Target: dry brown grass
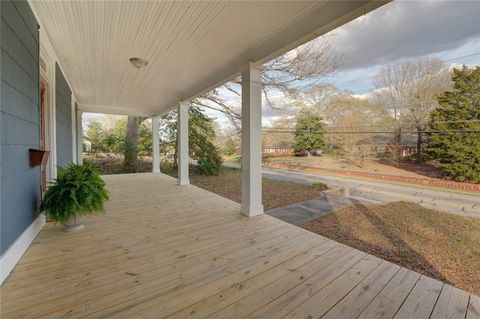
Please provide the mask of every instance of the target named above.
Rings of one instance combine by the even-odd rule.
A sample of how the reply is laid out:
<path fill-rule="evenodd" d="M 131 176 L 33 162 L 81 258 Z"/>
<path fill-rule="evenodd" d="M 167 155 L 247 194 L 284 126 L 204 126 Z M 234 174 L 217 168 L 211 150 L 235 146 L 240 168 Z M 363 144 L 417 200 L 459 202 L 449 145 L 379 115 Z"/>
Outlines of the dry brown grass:
<path fill-rule="evenodd" d="M 136 172 L 130 171 L 126 171 L 123 166 L 123 156 L 119 155 L 111 154 L 88 154 L 84 156 L 84 162 L 89 162 L 93 164 L 99 171 L 101 175 L 120 174 L 134 173 Z M 140 157 L 138 163 L 138 167 L 136 173 L 151 172 L 152 170 L 152 165 L 151 158 L 147 157 Z"/>
<path fill-rule="evenodd" d="M 306 224 L 305 228 L 345 244 L 450 284 L 480 296 L 480 219 L 449 214 L 434 210 L 424 208 L 416 204 L 404 202 L 396 202 L 383 205 L 358 205 L 340 210 L 332 214 L 311 221 Z"/>
<path fill-rule="evenodd" d="M 294 203 L 313 199 L 319 196 L 321 191 L 325 190 L 326 186 L 322 184 L 318 184 L 310 186 L 289 182 L 272 180 L 263 178 L 263 202 L 265 210 L 286 206 Z M 194 185 L 225 197 L 237 202 L 241 202 L 241 174 L 239 170 L 227 169 L 222 169 L 218 176 L 207 176 L 192 174 L 190 176 L 190 182 Z"/>

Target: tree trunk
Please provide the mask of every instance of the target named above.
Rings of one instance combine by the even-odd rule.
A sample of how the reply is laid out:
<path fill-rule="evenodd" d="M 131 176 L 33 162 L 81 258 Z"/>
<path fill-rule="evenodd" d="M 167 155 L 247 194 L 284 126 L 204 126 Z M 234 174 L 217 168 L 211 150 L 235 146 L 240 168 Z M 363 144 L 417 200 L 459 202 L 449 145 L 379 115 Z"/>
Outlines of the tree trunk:
<path fill-rule="evenodd" d="M 402 158 L 402 129 L 401 127 L 398 129 L 396 141 L 397 145 L 397 167 L 400 167 L 400 163 Z"/>
<path fill-rule="evenodd" d="M 417 137 L 416 156 L 416 163 L 419 164 L 421 163 L 422 157 L 422 152 L 421 147 L 423 142 L 422 137 L 422 129 L 421 127 L 417 127 Z"/>
<path fill-rule="evenodd" d="M 175 140 L 175 144 L 173 158 L 173 165 L 176 169 L 178 166 L 178 141 L 179 137 L 178 130 L 177 131 Z"/>
<path fill-rule="evenodd" d="M 124 164 L 123 164 L 125 172 L 136 172 L 138 167 L 138 128 L 145 118 L 136 116 L 128 116 L 127 126 L 125 139 L 124 158 Z"/>

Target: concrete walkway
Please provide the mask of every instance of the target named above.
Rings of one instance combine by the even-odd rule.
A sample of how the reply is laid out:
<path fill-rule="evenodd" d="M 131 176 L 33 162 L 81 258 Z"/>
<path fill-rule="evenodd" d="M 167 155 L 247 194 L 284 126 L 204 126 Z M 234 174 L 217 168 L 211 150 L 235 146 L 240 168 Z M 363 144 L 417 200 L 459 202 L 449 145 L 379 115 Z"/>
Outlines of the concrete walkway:
<path fill-rule="evenodd" d="M 324 193 L 319 198 L 298 203 L 266 211 L 268 215 L 275 217 L 289 223 L 299 226 L 303 225 L 310 220 L 318 218 L 342 208 L 352 205 L 359 202 L 357 200 L 353 200 L 334 194 L 328 194 Z"/>

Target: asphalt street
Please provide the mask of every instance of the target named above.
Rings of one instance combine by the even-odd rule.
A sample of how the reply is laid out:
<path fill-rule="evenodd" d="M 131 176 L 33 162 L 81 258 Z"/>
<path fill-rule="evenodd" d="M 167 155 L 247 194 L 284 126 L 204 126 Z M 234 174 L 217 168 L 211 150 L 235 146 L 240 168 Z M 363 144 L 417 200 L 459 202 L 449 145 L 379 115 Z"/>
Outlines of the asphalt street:
<path fill-rule="evenodd" d="M 349 200 L 356 200 L 366 203 L 387 203 L 395 201 L 404 201 L 413 202 L 427 208 L 433 208 L 441 211 L 475 217 L 480 218 L 480 194 L 438 189 L 412 185 L 395 184 L 378 181 L 366 180 L 342 176 L 322 175 L 293 171 L 265 168 L 263 170 L 263 176 L 267 178 L 290 181 L 298 183 L 309 184 L 321 182 L 332 188 L 341 188 L 348 187 L 350 190 Z M 225 164 L 225 166 L 233 168 L 240 168 L 239 164 Z"/>

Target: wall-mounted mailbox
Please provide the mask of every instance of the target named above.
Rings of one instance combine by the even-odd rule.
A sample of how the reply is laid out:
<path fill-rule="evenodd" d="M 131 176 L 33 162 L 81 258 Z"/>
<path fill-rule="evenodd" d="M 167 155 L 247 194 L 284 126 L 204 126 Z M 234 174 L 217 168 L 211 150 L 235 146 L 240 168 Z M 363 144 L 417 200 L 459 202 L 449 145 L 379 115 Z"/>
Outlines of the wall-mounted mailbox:
<path fill-rule="evenodd" d="M 50 151 L 41 150 L 35 149 L 29 149 L 29 156 L 30 166 L 35 167 L 33 166 L 45 165 L 48 159 L 50 152 Z"/>

